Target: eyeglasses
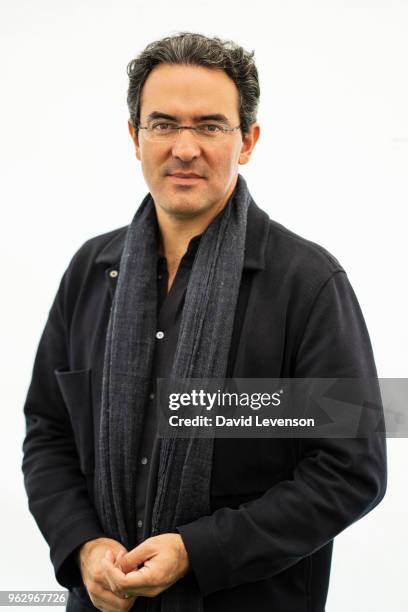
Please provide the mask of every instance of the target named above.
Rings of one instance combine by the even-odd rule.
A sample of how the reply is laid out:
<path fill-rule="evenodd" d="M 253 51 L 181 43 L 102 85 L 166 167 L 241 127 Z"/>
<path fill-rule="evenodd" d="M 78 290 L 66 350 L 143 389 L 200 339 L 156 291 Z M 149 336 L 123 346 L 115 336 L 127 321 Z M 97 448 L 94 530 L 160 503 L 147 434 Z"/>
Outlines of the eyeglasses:
<path fill-rule="evenodd" d="M 212 141 L 220 141 L 236 130 L 240 129 L 240 125 L 231 128 L 214 124 L 199 124 L 196 126 L 186 126 L 165 122 L 158 122 L 145 126 L 138 126 L 138 129 L 145 130 L 146 139 L 157 142 L 173 141 L 177 135 L 181 133 L 181 130 L 191 130 L 192 132 L 198 140 L 207 142 Z"/>

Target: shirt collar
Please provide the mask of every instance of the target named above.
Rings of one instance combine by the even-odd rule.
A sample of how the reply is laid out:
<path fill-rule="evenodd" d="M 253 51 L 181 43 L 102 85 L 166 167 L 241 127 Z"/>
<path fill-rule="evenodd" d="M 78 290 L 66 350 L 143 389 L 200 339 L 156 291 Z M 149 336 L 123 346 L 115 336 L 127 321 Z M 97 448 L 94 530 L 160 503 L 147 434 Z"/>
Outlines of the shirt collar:
<path fill-rule="evenodd" d="M 187 263 L 191 267 L 195 258 L 202 235 L 202 234 L 195 236 L 190 240 L 186 251 L 182 258 L 183 263 Z M 158 259 L 161 266 L 165 260 L 165 256 L 159 253 Z"/>
<path fill-rule="evenodd" d="M 248 209 L 247 227 L 244 260 L 244 268 L 249 269 L 265 269 L 266 249 L 270 226 L 269 224 L 270 220 L 266 212 L 259 208 L 252 199 Z M 118 229 L 111 240 L 106 243 L 96 257 L 95 264 L 119 265 L 124 245 L 127 230 L 129 226 L 124 226 Z M 186 254 L 188 256 L 194 258 L 202 234 L 191 238 Z"/>

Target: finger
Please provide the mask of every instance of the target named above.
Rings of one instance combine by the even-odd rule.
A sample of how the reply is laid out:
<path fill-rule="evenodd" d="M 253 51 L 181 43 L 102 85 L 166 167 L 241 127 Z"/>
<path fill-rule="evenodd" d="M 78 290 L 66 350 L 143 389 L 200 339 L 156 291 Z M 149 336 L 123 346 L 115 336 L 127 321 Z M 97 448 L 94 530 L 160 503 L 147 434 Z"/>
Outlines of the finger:
<path fill-rule="evenodd" d="M 128 610 L 134 602 L 135 598 L 133 597 L 125 599 L 117 595 L 109 590 L 100 587 L 95 589 L 89 593 L 92 601 L 97 608 L 105 610 Z"/>
<path fill-rule="evenodd" d="M 135 570 L 125 574 L 125 578 L 124 583 L 130 586 L 142 584 L 149 584 L 153 581 L 152 570 L 147 566 L 142 566 L 139 570 Z"/>
<path fill-rule="evenodd" d="M 103 558 L 101 563 L 105 585 L 112 593 L 116 590 L 116 585 L 114 581 L 111 577 L 109 571 L 103 562 Z"/>
<path fill-rule="evenodd" d="M 136 569 L 155 554 L 157 554 L 149 539 L 144 542 L 132 550 L 128 552 L 122 557 L 120 562 L 122 569 L 125 574 L 131 571 Z"/>
<path fill-rule="evenodd" d="M 146 586 L 151 586 L 149 581 L 144 574 L 142 581 L 139 576 L 136 585 L 127 580 L 127 576 L 118 568 L 114 566 L 107 556 L 101 559 L 101 563 L 105 578 L 112 593 L 121 598 L 125 597 L 125 595 L 130 595 L 130 597 L 137 597 L 140 593 L 134 590 L 134 586 L 138 587 L 139 583 L 143 588 Z M 136 572 L 132 573 L 136 575 Z"/>
<path fill-rule="evenodd" d="M 123 591 L 122 584 L 125 575 L 119 568 L 115 566 L 107 555 L 101 559 L 101 565 L 104 576 L 112 592 L 119 595 L 123 595 Z"/>
<path fill-rule="evenodd" d="M 120 550 L 117 556 L 116 557 L 115 563 L 114 563 L 117 568 L 122 569 L 120 562 L 121 558 L 125 555 L 127 551 L 125 550 Z"/>
<path fill-rule="evenodd" d="M 157 587 L 158 583 L 150 568 L 144 566 L 136 571 L 132 571 L 125 575 L 121 585 L 125 591 L 138 596 L 146 594 L 149 590 Z"/>
<path fill-rule="evenodd" d="M 101 586 L 106 589 L 110 589 L 111 587 L 106 572 L 102 563 L 101 564 L 102 572 L 102 576 L 103 580 Z M 110 549 L 106 549 L 104 557 L 105 558 L 111 563 L 114 561 L 115 556 L 112 550 Z"/>
<path fill-rule="evenodd" d="M 105 556 L 109 561 L 113 562 L 115 561 L 115 557 L 113 551 L 111 549 L 107 549 Z"/>

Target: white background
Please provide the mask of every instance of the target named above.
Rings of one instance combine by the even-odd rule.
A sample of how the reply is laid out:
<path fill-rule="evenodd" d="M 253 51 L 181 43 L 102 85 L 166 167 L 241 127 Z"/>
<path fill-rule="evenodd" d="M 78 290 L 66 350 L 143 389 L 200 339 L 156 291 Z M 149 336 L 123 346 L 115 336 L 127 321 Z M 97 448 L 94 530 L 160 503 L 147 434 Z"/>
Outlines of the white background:
<path fill-rule="evenodd" d="M 407 106 L 408 2 L 392 0 L 306 1 L 159 1 L 151 2 L 111 1 L 3 0 L 0 9 L 1 110 L 0 115 L 2 228 L 0 246 L 2 267 L 1 332 L 1 423 L 0 590 L 58 588 L 48 556 L 48 548 L 29 513 L 21 473 L 21 446 L 24 433 L 22 410 L 38 340 L 62 274 L 74 252 L 87 238 L 129 223 L 147 190 L 127 132 L 126 63 L 153 40 L 184 29 L 231 39 L 255 52 L 261 83 L 260 121 L 263 133 L 249 165 L 241 168 L 255 200 L 270 216 L 296 232 L 323 245 L 336 256 L 347 271 L 361 305 L 370 331 L 379 377 L 407 377 L 407 265 L 406 232 L 408 137 Z M 408 460 L 407 439 L 389 440 L 389 483 L 386 497 L 377 509 L 336 538 L 327 612 L 403 612 L 408 607 L 406 580 Z"/>

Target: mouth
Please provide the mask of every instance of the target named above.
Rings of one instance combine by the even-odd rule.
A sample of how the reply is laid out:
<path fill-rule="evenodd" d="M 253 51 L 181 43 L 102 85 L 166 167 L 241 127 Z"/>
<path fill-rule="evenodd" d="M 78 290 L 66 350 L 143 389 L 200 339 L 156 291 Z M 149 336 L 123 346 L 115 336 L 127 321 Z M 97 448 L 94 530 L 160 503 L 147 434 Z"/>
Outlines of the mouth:
<path fill-rule="evenodd" d="M 178 184 L 192 184 L 198 182 L 199 180 L 203 180 L 203 177 L 199 175 L 192 173 L 178 173 L 180 172 L 168 175 L 168 178 L 174 182 Z"/>

